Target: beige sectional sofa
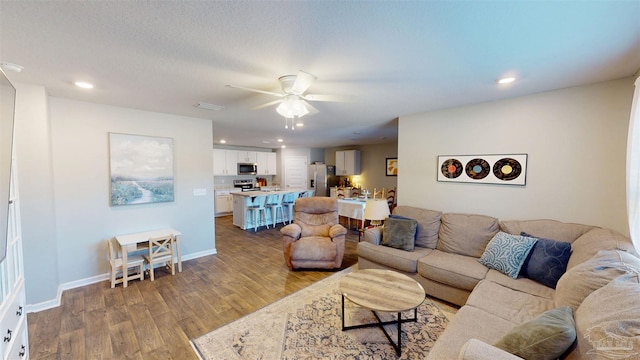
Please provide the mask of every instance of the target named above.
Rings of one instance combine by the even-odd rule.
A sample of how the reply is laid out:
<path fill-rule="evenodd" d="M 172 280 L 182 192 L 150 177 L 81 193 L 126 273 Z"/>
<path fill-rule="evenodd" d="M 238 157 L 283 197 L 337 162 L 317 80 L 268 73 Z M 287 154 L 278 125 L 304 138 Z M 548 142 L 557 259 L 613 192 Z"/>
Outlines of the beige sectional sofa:
<path fill-rule="evenodd" d="M 547 326 L 548 315 L 556 322 L 556 314 L 568 311 L 571 323 L 562 328 L 562 336 L 573 336 L 577 339 L 560 358 L 575 359 L 640 358 L 640 261 L 628 238 L 612 230 L 587 225 L 564 223 L 553 220 L 529 220 L 501 221 L 489 216 L 465 214 L 448 214 L 437 211 L 398 205 L 393 213 L 417 221 L 414 250 L 408 251 L 382 245 L 384 227 L 366 229 L 363 242 L 358 244 L 359 269 L 378 268 L 395 270 L 410 276 L 422 284 L 427 295 L 441 299 L 461 307 L 435 344 L 426 359 L 519 359 L 511 353 L 536 354 L 524 357 L 544 359 L 554 358 L 544 342 L 532 345 L 527 343 L 534 337 L 530 331 L 536 324 L 545 331 L 556 327 Z M 571 243 L 570 256 L 564 273 L 557 282 L 555 289 L 525 277 L 512 278 L 499 271 L 487 267 L 478 261 L 490 241 L 499 232 L 516 235 L 524 233 L 537 237 Z"/>

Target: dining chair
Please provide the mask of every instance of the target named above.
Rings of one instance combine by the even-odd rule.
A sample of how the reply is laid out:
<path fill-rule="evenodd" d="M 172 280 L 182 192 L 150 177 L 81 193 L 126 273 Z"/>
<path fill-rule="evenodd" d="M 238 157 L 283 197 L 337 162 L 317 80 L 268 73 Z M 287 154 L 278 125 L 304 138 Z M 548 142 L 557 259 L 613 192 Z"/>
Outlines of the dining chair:
<path fill-rule="evenodd" d="M 374 199 L 378 198 L 383 199 L 384 197 L 385 188 L 381 189 L 383 190 L 377 191 L 374 187 L 373 199 Z"/>
<path fill-rule="evenodd" d="M 144 259 L 149 265 L 149 272 L 151 281 L 154 281 L 154 268 L 156 264 L 165 263 L 166 266 L 171 269 L 172 275 L 175 275 L 174 256 L 174 235 L 166 235 L 168 236 L 157 237 L 149 239 L 149 252 L 147 255 L 143 255 Z"/>
<path fill-rule="evenodd" d="M 123 269 L 123 261 L 121 257 L 117 256 L 114 246 L 115 239 L 107 239 L 110 266 L 111 270 L 110 278 L 111 282 L 111 288 L 114 288 L 116 284 L 122 283 L 122 277 L 117 278 L 117 274 L 125 271 L 129 271 L 129 269 L 136 269 L 135 275 L 128 275 L 128 280 L 139 279 L 144 281 L 144 259 L 141 255 L 128 256 L 127 263 L 127 269 Z"/>
<path fill-rule="evenodd" d="M 337 198 L 340 199 L 344 199 L 345 197 L 345 192 L 344 188 L 338 188 L 337 191 Z"/>
<path fill-rule="evenodd" d="M 277 221 L 277 211 L 280 210 L 281 218 L 283 226 L 285 219 L 283 211 L 283 193 L 273 194 L 267 196 L 266 199 L 265 208 L 269 210 L 270 216 L 272 220 L 272 224 L 274 229 L 275 229 Z"/>
<path fill-rule="evenodd" d="M 396 188 L 394 187 L 390 189 L 389 189 L 386 196 L 387 197 L 387 201 L 389 208 L 390 212 L 392 212 L 396 205 Z"/>
<path fill-rule="evenodd" d="M 358 188 L 352 188 L 351 191 L 350 197 L 354 198 L 358 198 L 360 195 L 360 189 Z"/>
<path fill-rule="evenodd" d="M 248 198 L 249 203 L 246 208 L 247 213 L 246 215 L 248 219 L 253 219 L 254 228 L 254 232 L 256 232 L 260 222 L 258 221 L 265 217 L 266 219 L 266 210 L 265 205 L 267 196 L 255 196 L 257 197 Z M 267 228 L 269 228 L 268 222 L 266 224 Z"/>
<path fill-rule="evenodd" d="M 299 192 L 289 192 L 291 193 L 286 193 L 283 198 L 283 207 L 287 209 L 287 221 L 289 225 L 292 222 L 293 218 L 293 213 L 295 202 L 299 197 Z"/>

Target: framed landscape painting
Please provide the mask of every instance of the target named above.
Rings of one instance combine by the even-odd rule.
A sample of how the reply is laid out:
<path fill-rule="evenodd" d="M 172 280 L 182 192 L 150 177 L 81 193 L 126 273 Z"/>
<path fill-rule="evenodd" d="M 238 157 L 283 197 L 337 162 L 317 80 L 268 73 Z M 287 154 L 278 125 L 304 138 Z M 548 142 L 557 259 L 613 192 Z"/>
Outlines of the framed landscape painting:
<path fill-rule="evenodd" d="M 163 202 L 169 202 L 174 200 L 174 175 L 173 152 L 173 139 L 169 138 L 113 133 L 109 133 L 110 161 L 110 204 L 114 206 Z"/>

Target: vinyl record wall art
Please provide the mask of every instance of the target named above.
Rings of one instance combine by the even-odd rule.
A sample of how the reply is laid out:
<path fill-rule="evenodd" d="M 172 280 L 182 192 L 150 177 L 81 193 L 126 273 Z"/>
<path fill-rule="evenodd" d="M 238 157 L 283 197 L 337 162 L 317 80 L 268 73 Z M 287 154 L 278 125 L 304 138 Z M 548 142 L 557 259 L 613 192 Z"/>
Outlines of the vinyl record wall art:
<path fill-rule="evenodd" d="M 510 155 L 444 155 L 438 156 L 438 173 L 437 180 L 445 182 L 462 182 L 494 184 L 515 185 L 526 185 L 527 154 L 512 154 Z"/>

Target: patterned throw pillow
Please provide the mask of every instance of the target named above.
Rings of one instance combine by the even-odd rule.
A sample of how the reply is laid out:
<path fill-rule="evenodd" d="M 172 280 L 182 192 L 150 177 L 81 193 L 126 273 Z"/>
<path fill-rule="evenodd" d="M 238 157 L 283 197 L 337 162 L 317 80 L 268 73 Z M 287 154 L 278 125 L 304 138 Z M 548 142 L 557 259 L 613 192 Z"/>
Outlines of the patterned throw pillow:
<path fill-rule="evenodd" d="M 502 232 L 498 232 L 490 241 L 480 259 L 479 262 L 488 267 L 501 272 L 510 277 L 516 279 L 523 264 L 530 251 L 537 241 L 537 239 L 509 234 Z"/>
<path fill-rule="evenodd" d="M 536 238 L 538 240 L 525 260 L 520 272 L 521 276 L 531 279 L 549 287 L 555 289 L 558 281 L 562 275 L 566 272 L 567 266 L 571 253 L 571 244 L 567 242 L 535 237 L 522 231 L 521 236 Z"/>

